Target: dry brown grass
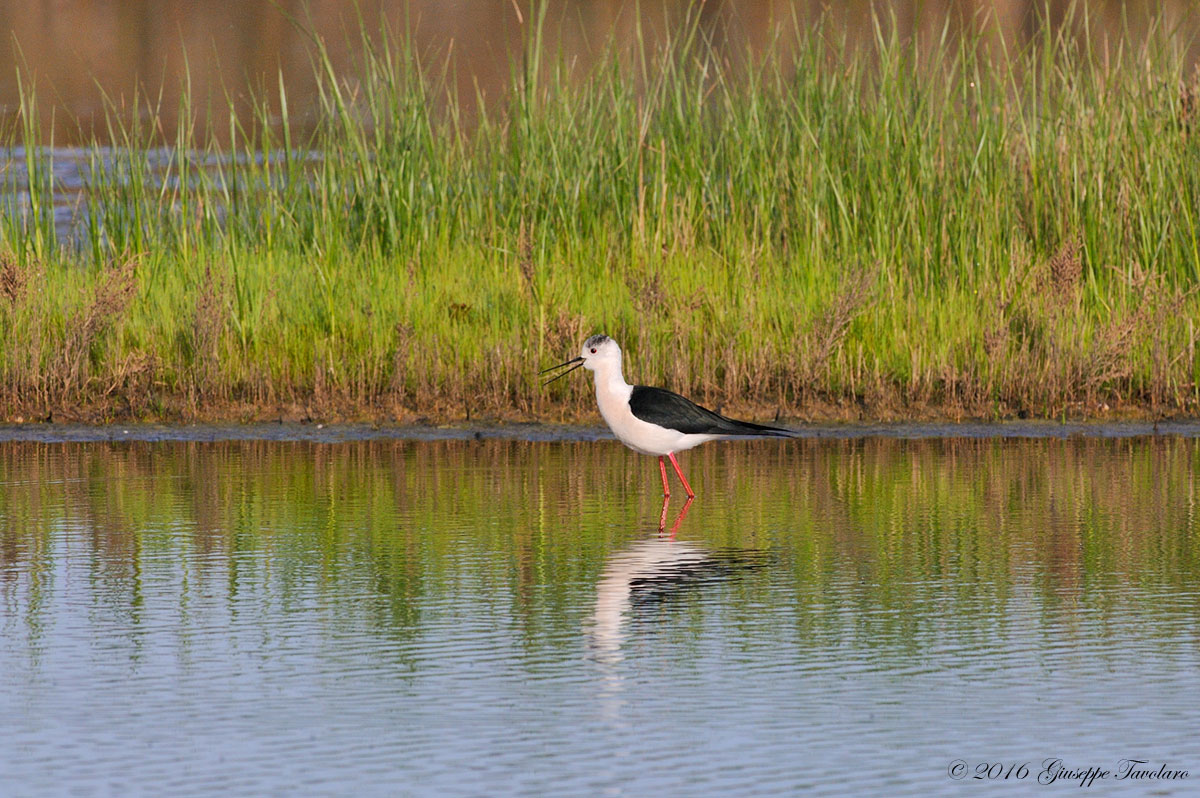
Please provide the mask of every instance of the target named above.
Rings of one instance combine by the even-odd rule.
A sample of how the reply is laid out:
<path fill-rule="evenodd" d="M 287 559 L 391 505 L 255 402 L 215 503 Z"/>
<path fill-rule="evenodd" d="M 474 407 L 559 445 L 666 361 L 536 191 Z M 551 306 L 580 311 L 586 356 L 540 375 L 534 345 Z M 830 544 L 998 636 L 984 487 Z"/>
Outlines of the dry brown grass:
<path fill-rule="evenodd" d="M 519 225 L 517 245 L 517 262 L 519 271 L 523 280 L 523 288 L 535 302 L 540 299 L 537 280 L 536 269 L 533 258 L 533 249 L 530 231 L 526 222 L 522 220 Z"/>
<path fill-rule="evenodd" d="M 1 254 L 0 259 L 0 297 L 10 308 L 16 306 L 25 296 L 28 280 L 26 270 L 22 268 L 15 258 L 8 254 Z"/>
<path fill-rule="evenodd" d="M 1128 301 L 1107 311 L 1089 313 L 1083 310 L 1085 288 L 1082 244 L 1073 239 L 1064 243 L 1051 257 L 1016 270 L 999 295 L 989 299 L 991 321 L 984 326 L 980 348 L 986 358 L 985 367 L 960 376 L 965 400 L 980 406 L 993 402 L 1001 415 L 1056 415 L 1138 401 L 1155 408 L 1166 403 L 1180 408 L 1188 402 L 1182 386 L 1168 377 L 1193 345 L 1167 359 L 1168 332 L 1197 289 L 1171 286 L 1161 274 L 1144 270 L 1134 263 L 1124 277 Z M 1141 379 L 1147 357 L 1152 358 L 1149 380 Z"/>
<path fill-rule="evenodd" d="M 834 293 L 828 306 L 814 320 L 789 353 L 785 382 L 790 392 L 797 397 L 799 405 L 814 401 L 829 401 L 839 392 L 831 380 L 831 364 L 838 355 L 852 324 L 875 301 L 876 287 L 873 275 L 865 270 L 855 270 L 847 273 L 840 288 Z"/>
<path fill-rule="evenodd" d="M 198 414 L 205 404 L 216 399 L 227 399 L 217 378 L 220 366 L 220 341 L 229 321 L 228 281 L 223 272 L 213 270 L 211 264 L 205 267 L 203 284 L 196 296 L 190 329 L 191 363 L 189 371 L 189 404 L 193 413 Z"/>
<path fill-rule="evenodd" d="M 1183 135 L 1187 136 L 1191 134 L 1197 116 L 1200 112 L 1200 64 L 1197 64 L 1193 71 L 1190 81 L 1182 81 L 1179 88 L 1178 107 L 1176 120 L 1179 128 Z"/>
<path fill-rule="evenodd" d="M 91 376 L 93 348 L 104 333 L 125 310 L 133 299 L 137 291 L 136 262 L 133 258 L 106 267 L 103 274 L 95 283 L 92 296 L 80 305 L 68 318 L 63 344 L 47 375 L 51 386 L 50 393 L 64 403 L 81 399 Z"/>

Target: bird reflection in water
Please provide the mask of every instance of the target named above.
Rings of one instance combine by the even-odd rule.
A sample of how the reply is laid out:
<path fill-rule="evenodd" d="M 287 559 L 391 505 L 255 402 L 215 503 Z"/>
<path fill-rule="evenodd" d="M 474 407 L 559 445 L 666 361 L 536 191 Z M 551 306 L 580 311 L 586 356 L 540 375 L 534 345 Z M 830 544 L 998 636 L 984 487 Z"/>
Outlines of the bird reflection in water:
<path fill-rule="evenodd" d="M 669 535 L 670 540 L 674 540 L 684 519 L 686 516 L 694 500 L 694 497 L 689 497 L 681 509 L 672 526 Z M 666 532 L 666 524 L 670 499 L 670 495 L 664 496 L 658 530 L 661 536 Z"/>
<path fill-rule="evenodd" d="M 670 535 L 660 535 L 640 541 L 609 556 L 597 587 L 594 609 L 586 625 L 589 647 L 597 661 L 612 666 L 622 661 L 625 642 L 631 620 L 641 622 L 659 620 L 666 617 L 662 611 L 699 591 L 728 582 L 767 564 L 767 553 L 759 550 L 713 550 L 693 542 L 677 540 L 674 534 L 688 509 L 689 501 L 681 512 Z M 664 503 L 663 516 L 664 525 L 667 511 Z"/>

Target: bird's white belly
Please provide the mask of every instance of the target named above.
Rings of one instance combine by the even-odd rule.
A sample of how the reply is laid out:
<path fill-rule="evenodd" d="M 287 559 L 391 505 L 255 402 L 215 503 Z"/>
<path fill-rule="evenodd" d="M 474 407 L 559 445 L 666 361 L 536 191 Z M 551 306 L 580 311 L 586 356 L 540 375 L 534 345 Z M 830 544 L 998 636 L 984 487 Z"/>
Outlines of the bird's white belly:
<path fill-rule="evenodd" d="M 642 454 L 653 456 L 661 456 L 691 448 L 705 442 L 717 439 L 722 436 L 706 434 L 687 434 L 643 421 L 634 416 L 629 407 L 629 392 L 597 390 L 597 401 L 601 414 L 614 434 L 623 444 Z"/>

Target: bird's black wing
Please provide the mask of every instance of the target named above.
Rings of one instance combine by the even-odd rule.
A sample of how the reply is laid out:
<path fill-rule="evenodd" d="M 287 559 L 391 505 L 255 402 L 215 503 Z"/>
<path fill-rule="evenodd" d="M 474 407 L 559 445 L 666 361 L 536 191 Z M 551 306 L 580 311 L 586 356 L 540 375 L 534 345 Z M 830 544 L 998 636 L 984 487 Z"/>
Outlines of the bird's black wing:
<path fill-rule="evenodd" d="M 788 436 L 793 434 L 787 430 L 730 419 L 699 406 L 682 396 L 664 389 L 645 386 L 634 386 L 630 398 L 630 408 L 634 416 L 643 421 L 689 434 Z"/>

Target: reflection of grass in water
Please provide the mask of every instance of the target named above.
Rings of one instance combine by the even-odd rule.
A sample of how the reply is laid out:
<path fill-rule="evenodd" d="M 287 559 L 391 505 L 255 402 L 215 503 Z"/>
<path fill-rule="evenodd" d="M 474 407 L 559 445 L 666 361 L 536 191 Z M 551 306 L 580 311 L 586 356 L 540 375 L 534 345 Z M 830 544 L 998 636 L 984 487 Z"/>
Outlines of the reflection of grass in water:
<path fill-rule="evenodd" d="M 537 367 L 570 354 L 584 334 L 604 329 L 625 343 L 636 377 L 744 410 L 883 414 L 933 405 L 949 412 L 1091 413 L 1104 400 L 1177 407 L 1196 403 L 1195 298 L 1184 290 L 1200 276 L 1195 80 L 1182 72 L 1181 44 L 1164 32 L 1098 55 L 1051 36 L 1007 61 L 988 56 L 985 38 L 930 45 L 920 56 L 885 34 L 873 51 L 840 49 L 833 29 L 801 30 L 794 62 L 765 55 L 757 69 L 729 70 L 689 28 L 665 48 L 623 69 L 618 52 L 588 76 L 527 58 L 502 113 L 483 113 L 469 131 L 458 124 L 475 102 L 462 97 L 443 115 L 430 109 L 443 79 L 422 69 L 404 41 L 371 48 L 354 76 L 334 77 L 319 46 L 314 61 L 324 94 L 312 140 L 294 141 L 285 101 L 278 134 L 268 99 L 231 131 L 235 157 L 197 158 L 218 155 L 202 128 L 182 127 L 162 180 L 148 176 L 157 110 L 130 127 L 113 114 L 111 139 L 125 145 L 89 181 L 86 251 L 75 256 L 53 245 L 52 174 L 32 157 L 29 212 L 3 214 L 0 298 L 0 413 L 13 415 L 87 406 L 117 413 L 315 414 L 560 416 L 586 407 L 587 387 L 579 380 L 542 399 L 532 377 Z M 36 91 L 26 86 L 24 137 L 36 144 Z M 124 301 L 129 262 L 136 264 L 135 293 Z"/>
<path fill-rule="evenodd" d="M 70 555 L 93 563 L 97 588 L 115 608 L 136 607 L 145 579 L 177 579 L 168 563 L 185 563 L 189 594 L 238 596 L 255 590 L 286 606 L 326 595 L 337 613 L 363 613 L 392 629 L 416 631 L 427 611 L 449 597 L 482 595 L 510 605 L 528 647 L 552 646 L 568 638 L 610 557 L 655 532 L 659 503 L 654 468 L 614 443 L 557 445 L 492 442 L 310 444 L 269 442 L 49 446 L 11 443 L 0 446 L 0 592 L 36 607 L 55 558 L 67 556 L 62 529 L 82 530 Z M 1160 596 L 1194 584 L 1198 576 L 1195 474 L 1198 442 L 1178 439 L 1085 440 L 866 440 L 713 446 L 688 455 L 699 497 L 679 535 L 705 552 L 763 550 L 769 564 L 721 584 L 735 623 L 785 599 L 805 640 L 832 642 L 846 634 L 899 650 L 919 648 L 952 623 L 962 638 L 993 642 L 1004 629 L 1014 604 L 1035 608 L 1045 624 L 1067 634 L 1080 612 L 1095 610 L 1100 618 L 1132 599 L 1151 612 Z M 378 599 L 352 608 L 337 599 L 352 585 L 366 585 Z"/>

